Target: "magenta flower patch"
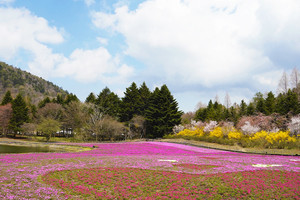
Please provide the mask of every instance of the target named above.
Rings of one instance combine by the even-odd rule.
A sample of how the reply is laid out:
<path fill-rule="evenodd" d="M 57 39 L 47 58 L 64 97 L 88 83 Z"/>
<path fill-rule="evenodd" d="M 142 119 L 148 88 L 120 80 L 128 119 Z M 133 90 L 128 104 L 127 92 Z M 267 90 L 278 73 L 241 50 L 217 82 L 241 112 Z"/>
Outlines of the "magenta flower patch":
<path fill-rule="evenodd" d="M 23 154 L 0 154 L 0 183 L 1 187 L 0 194 L 0 199 L 89 199 L 122 198 L 135 199 L 139 195 L 138 191 L 142 189 L 144 196 L 140 195 L 141 199 L 166 198 L 200 198 L 204 195 L 209 198 L 257 199 L 299 199 L 300 182 L 299 177 L 300 170 L 299 157 L 295 156 L 278 156 L 237 153 L 162 142 L 138 142 L 134 143 L 111 143 L 77 144 L 84 146 L 98 146 L 91 151 L 71 153 L 45 153 Z M 181 177 L 182 183 L 175 177 Z M 73 178 L 66 178 L 72 175 Z"/>

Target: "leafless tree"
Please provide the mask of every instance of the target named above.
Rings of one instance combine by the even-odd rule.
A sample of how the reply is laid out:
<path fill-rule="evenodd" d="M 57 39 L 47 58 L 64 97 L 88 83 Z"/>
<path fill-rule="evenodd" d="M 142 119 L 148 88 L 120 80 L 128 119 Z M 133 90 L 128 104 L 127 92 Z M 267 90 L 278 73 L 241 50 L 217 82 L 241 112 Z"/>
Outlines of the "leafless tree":
<path fill-rule="evenodd" d="M 300 81 L 299 78 L 300 80 L 300 74 L 297 68 L 295 67 L 292 72 L 290 76 L 290 84 L 292 88 L 297 88 L 298 85 Z"/>
<path fill-rule="evenodd" d="M 288 91 L 288 78 L 286 72 L 284 71 L 278 85 L 277 92 L 278 94 L 283 93 L 287 93 Z"/>
<path fill-rule="evenodd" d="M 231 102 L 230 97 L 227 91 L 224 99 L 224 104 L 227 109 L 231 106 Z"/>
<path fill-rule="evenodd" d="M 97 142 L 98 140 L 102 130 L 103 122 L 105 116 L 105 112 L 104 109 L 94 104 L 90 103 L 89 103 L 87 104 L 86 105 L 86 112 L 87 112 L 89 116 L 86 122 L 86 131 L 92 134 L 95 134 L 96 140 Z"/>
<path fill-rule="evenodd" d="M 200 101 L 199 101 L 196 106 L 195 109 L 195 111 L 199 110 L 201 108 L 206 108 L 207 106 L 203 103 Z"/>
<path fill-rule="evenodd" d="M 216 103 L 220 104 L 219 96 L 217 95 L 216 94 L 214 101 L 214 102 L 218 102 Z"/>
<path fill-rule="evenodd" d="M 9 122 L 12 116 L 12 107 L 10 103 L 2 106 L 0 106 L 0 126 L 2 134 L 6 135 L 8 132 L 8 128 Z"/>

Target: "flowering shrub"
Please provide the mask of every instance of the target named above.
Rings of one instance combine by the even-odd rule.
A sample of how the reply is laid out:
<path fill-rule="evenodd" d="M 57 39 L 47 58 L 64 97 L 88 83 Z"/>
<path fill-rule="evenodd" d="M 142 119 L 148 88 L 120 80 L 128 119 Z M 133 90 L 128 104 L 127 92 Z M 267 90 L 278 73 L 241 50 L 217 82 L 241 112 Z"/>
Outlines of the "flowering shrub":
<path fill-rule="evenodd" d="M 266 131 L 262 130 L 262 131 L 257 132 L 252 136 L 248 139 L 253 140 L 265 139 L 266 137 L 267 135 L 268 137 L 268 133 Z"/>
<path fill-rule="evenodd" d="M 215 121 L 210 121 L 204 128 L 204 132 L 208 133 L 209 132 L 215 129 L 216 128 L 218 123 Z"/>
<path fill-rule="evenodd" d="M 293 135 L 300 135 L 300 116 L 295 116 L 297 117 L 293 117 L 292 116 L 291 121 L 288 125 L 289 130 L 290 128 L 290 133 Z"/>
<path fill-rule="evenodd" d="M 241 129 L 242 130 L 244 134 L 249 135 L 250 135 L 259 131 L 260 131 L 260 128 L 257 126 L 252 126 L 248 120 L 247 122 L 246 120 L 245 125 L 242 126 Z"/>
<path fill-rule="evenodd" d="M 205 135 L 204 131 L 203 133 L 203 128 L 199 128 L 194 130 L 185 129 L 177 134 L 177 136 L 190 137 L 201 137 Z"/>
<path fill-rule="evenodd" d="M 240 131 L 234 130 L 232 132 L 231 130 L 228 134 L 228 138 L 231 139 L 237 139 L 238 140 L 242 138 L 243 136 L 243 135 Z"/>
<path fill-rule="evenodd" d="M 173 128 L 173 133 L 176 133 L 174 134 L 181 132 L 183 129 L 184 131 L 184 126 L 180 124 L 181 125 L 175 125 Z"/>
<path fill-rule="evenodd" d="M 246 134 L 232 127 L 217 127 L 208 133 L 204 132 L 203 128 L 199 128 L 194 130 L 185 129 L 177 134 L 172 136 L 168 136 L 169 138 L 178 137 L 182 137 L 186 139 L 191 139 L 202 140 L 210 142 L 214 142 L 222 144 L 227 144 L 232 145 L 237 141 L 241 146 L 246 147 L 252 147 L 257 146 L 267 148 L 297 148 L 300 142 L 296 137 L 292 137 L 289 135 L 289 131 L 280 131 L 268 132 L 263 130 L 257 132 L 250 135 Z M 253 131 L 253 127 L 250 129 Z"/>
<path fill-rule="evenodd" d="M 277 127 L 277 124 L 273 122 L 277 121 L 275 120 L 275 116 L 266 116 L 262 114 L 258 114 L 260 115 L 250 116 L 243 116 L 239 121 L 236 127 L 241 130 L 243 126 L 246 125 L 246 122 L 253 127 L 257 127 L 260 129 L 258 130 L 249 131 L 252 130 L 246 131 L 247 133 L 251 132 L 253 133 L 263 130 L 269 131 Z M 249 128 L 251 128 L 250 125 Z"/>
<path fill-rule="evenodd" d="M 216 127 L 214 130 L 210 131 L 209 136 L 211 137 L 222 138 L 223 136 L 223 132 L 221 127 Z"/>
<path fill-rule="evenodd" d="M 289 135 L 289 131 L 280 131 L 278 132 L 272 132 L 267 135 L 266 138 L 267 141 L 272 144 L 276 143 L 291 142 L 296 142 L 296 138 L 294 138 Z"/>

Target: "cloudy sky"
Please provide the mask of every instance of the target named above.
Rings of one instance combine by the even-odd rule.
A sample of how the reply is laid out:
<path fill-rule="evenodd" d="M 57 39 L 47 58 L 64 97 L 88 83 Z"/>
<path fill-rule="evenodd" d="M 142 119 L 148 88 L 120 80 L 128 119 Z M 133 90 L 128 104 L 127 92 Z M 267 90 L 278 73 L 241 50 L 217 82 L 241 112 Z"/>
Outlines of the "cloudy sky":
<path fill-rule="evenodd" d="M 300 68 L 300 0 L 137 0 L 0 0 L 0 60 L 44 78 L 75 94 L 83 101 L 91 91 L 98 94 L 106 85 L 121 97 L 126 89 L 133 81 L 140 85 L 144 80 L 151 90 L 163 84 L 167 85 L 178 102 L 181 110 L 186 111 L 193 111 L 199 101 L 206 103 L 218 95 L 221 104 L 227 92 L 233 102 L 239 103 L 242 98 L 248 102 L 256 92 L 276 91 L 279 80 L 284 70 L 289 74 L 294 67 Z"/>

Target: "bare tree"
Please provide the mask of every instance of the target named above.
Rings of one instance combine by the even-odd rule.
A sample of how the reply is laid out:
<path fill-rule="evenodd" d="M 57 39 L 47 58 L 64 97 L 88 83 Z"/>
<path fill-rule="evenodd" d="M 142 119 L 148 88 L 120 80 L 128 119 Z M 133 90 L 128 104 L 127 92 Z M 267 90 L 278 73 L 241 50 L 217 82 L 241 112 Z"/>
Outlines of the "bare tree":
<path fill-rule="evenodd" d="M 278 95 L 280 93 L 287 93 L 288 91 L 288 78 L 286 72 L 284 71 L 278 85 L 277 91 Z"/>
<path fill-rule="evenodd" d="M 300 77 L 300 74 L 297 68 L 295 67 L 292 72 L 290 76 L 290 84 L 292 88 L 297 88 L 298 85 L 300 80 L 299 81 Z"/>
<path fill-rule="evenodd" d="M 0 106 L 0 132 L 6 136 L 6 135 L 8 132 L 9 128 L 8 125 L 9 127 L 9 122 L 12 116 L 12 106 L 10 103 L 2 106 Z"/>
<path fill-rule="evenodd" d="M 227 91 L 224 99 L 224 104 L 227 109 L 231 106 L 231 102 L 230 97 Z"/>
<path fill-rule="evenodd" d="M 206 108 L 207 106 L 203 103 L 200 101 L 199 101 L 196 106 L 195 109 L 195 111 L 199 110 L 201 108 Z"/>
<path fill-rule="evenodd" d="M 217 95 L 216 94 L 214 101 L 214 102 L 218 102 L 216 103 L 220 104 L 219 96 Z"/>
<path fill-rule="evenodd" d="M 102 130 L 103 122 L 105 115 L 104 109 L 94 104 L 90 103 L 85 105 L 87 105 L 87 111 L 89 115 L 89 117 L 86 123 L 87 125 L 86 127 L 87 131 L 95 135 L 97 141 L 99 136 L 100 136 Z"/>

